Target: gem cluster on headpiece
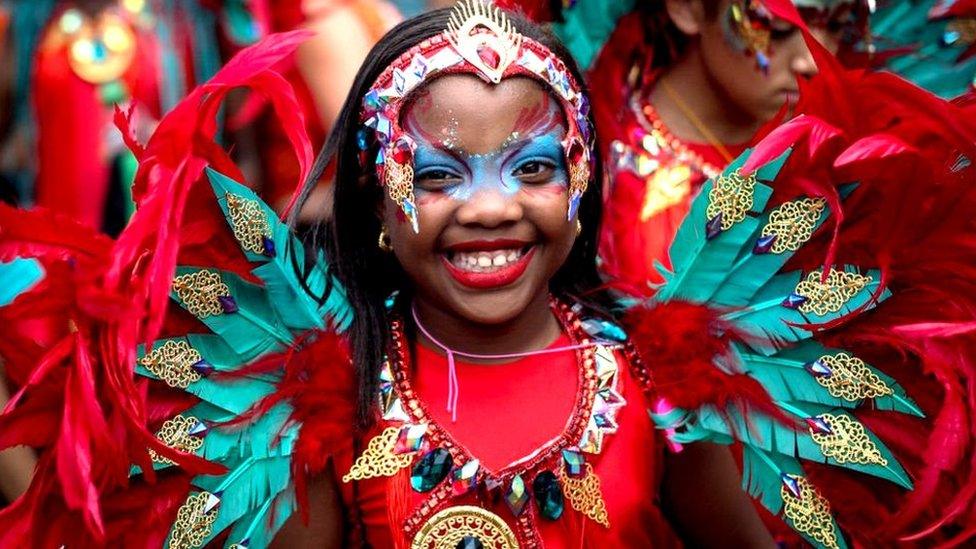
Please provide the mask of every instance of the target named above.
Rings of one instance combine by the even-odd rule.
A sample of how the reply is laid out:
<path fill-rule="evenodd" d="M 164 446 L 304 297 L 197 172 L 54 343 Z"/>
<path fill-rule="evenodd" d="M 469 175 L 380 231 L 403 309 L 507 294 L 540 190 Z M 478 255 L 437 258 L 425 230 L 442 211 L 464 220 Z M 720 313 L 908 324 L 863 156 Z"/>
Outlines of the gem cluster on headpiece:
<path fill-rule="evenodd" d="M 588 186 L 591 175 L 591 151 L 592 135 L 589 119 L 589 101 L 563 62 L 545 46 L 518 33 L 503 11 L 481 0 L 464 0 L 456 6 L 446 31 L 423 41 L 404 53 L 381 74 L 362 100 L 361 122 L 364 126 L 359 135 L 360 161 L 366 168 L 372 159 L 380 183 L 387 188 L 388 195 L 402 210 L 415 232 L 419 231 L 418 214 L 413 184 L 413 156 L 416 144 L 400 125 L 400 115 L 409 95 L 423 84 L 436 77 L 451 74 L 474 74 L 495 85 L 507 77 L 528 76 L 545 84 L 559 100 L 567 119 L 568 130 L 563 143 L 570 177 L 567 219 L 572 220 L 576 215 L 581 198 Z M 375 157 L 370 157 L 375 147 Z"/>

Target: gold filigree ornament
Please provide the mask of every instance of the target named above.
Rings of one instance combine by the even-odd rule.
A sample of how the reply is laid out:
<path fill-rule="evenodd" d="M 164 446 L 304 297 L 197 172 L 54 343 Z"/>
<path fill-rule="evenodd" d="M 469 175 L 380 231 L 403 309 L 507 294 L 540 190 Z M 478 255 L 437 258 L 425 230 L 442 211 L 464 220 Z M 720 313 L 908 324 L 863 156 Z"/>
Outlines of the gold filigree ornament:
<path fill-rule="evenodd" d="M 805 198 L 784 203 L 771 212 L 768 221 L 761 233 L 762 237 L 775 236 L 770 251 L 777 254 L 787 251 L 796 251 L 809 240 L 826 206 L 826 201 L 822 198 Z"/>
<path fill-rule="evenodd" d="M 401 209 L 409 221 L 415 233 L 419 232 L 419 223 L 418 223 L 414 190 L 414 170 L 411 162 L 399 162 L 394 159 L 393 153 L 387 155 L 387 159 L 384 170 L 384 182 L 389 196 Z"/>
<path fill-rule="evenodd" d="M 190 496 L 178 511 L 171 533 L 168 545 L 168 549 L 195 549 L 203 546 L 206 539 L 211 533 L 218 513 L 217 508 L 220 502 L 219 498 L 208 492 L 204 491 Z"/>
<path fill-rule="evenodd" d="M 191 366 L 203 359 L 200 353 L 183 340 L 168 340 L 161 346 L 154 349 L 142 357 L 138 362 L 150 372 L 171 387 L 185 389 L 192 383 L 202 378 Z"/>
<path fill-rule="evenodd" d="M 829 432 L 823 432 L 810 426 L 811 437 L 820 447 L 823 454 L 841 464 L 848 463 L 887 466 L 888 462 L 881 453 L 877 445 L 869 437 L 864 426 L 849 416 L 825 413 L 815 416 L 829 427 Z"/>
<path fill-rule="evenodd" d="M 485 549 L 517 549 L 519 545 L 515 534 L 502 518 L 484 509 L 474 506 L 453 506 L 434 514 L 420 529 L 411 545 L 412 549 L 456 549 L 464 538 L 476 538 Z"/>
<path fill-rule="evenodd" d="M 234 237 L 238 240 L 244 250 L 257 254 L 264 254 L 264 238 L 271 238 L 271 229 L 266 213 L 257 201 L 240 197 L 227 192 L 225 195 Z"/>
<path fill-rule="evenodd" d="M 790 520 L 796 530 L 810 537 L 830 549 L 840 549 L 834 529 L 829 503 L 806 478 L 795 475 L 788 475 L 795 483 L 799 490 L 799 497 L 790 491 L 784 483 L 781 487 L 781 495 L 784 502 L 784 513 Z"/>
<path fill-rule="evenodd" d="M 869 398 L 893 395 L 895 391 L 868 367 L 862 359 L 845 353 L 839 353 L 834 355 L 824 355 L 817 360 L 831 370 L 829 375 L 815 376 L 816 381 L 827 389 L 832 396 L 854 402 Z"/>
<path fill-rule="evenodd" d="M 230 295 L 230 289 L 222 280 L 218 272 L 207 270 L 202 270 L 181 275 L 174 278 L 172 287 L 181 301 L 189 312 L 201 319 L 222 314 L 225 312 L 219 298 Z"/>
<path fill-rule="evenodd" d="M 394 475 L 400 470 L 408 466 L 412 463 L 414 452 L 397 454 L 394 450 L 400 429 L 400 427 L 392 426 L 387 428 L 380 434 L 372 438 L 363 452 L 352 465 L 348 473 L 342 477 L 342 482 L 347 483 L 353 480 L 360 480 L 378 477 L 389 477 Z"/>
<path fill-rule="evenodd" d="M 507 67 L 517 60 L 522 41 L 522 35 L 518 33 L 503 11 L 483 0 L 462 0 L 456 4 L 448 25 L 447 38 L 459 54 L 486 77 L 491 82 L 496 84 L 500 82 Z"/>
<path fill-rule="evenodd" d="M 559 475 L 564 494 L 574 509 L 606 528 L 610 527 L 608 515 L 602 493 L 600 479 L 594 472 L 591 463 L 585 463 L 585 474 L 577 478 L 572 477 L 567 474 L 565 468 L 560 468 Z"/>
<path fill-rule="evenodd" d="M 156 435 L 164 444 L 176 450 L 187 453 L 194 453 L 202 447 L 204 441 L 202 437 L 190 434 L 194 427 L 201 422 L 195 417 L 178 415 L 163 423 Z M 175 464 L 171 460 L 150 449 L 149 453 L 152 460 L 157 463 L 164 464 Z"/>
<path fill-rule="evenodd" d="M 709 192 L 709 201 L 706 211 L 706 216 L 709 221 L 720 215 L 721 230 L 727 230 L 737 223 L 745 219 L 746 214 L 753 206 L 756 180 L 755 173 L 744 177 L 737 168 L 730 174 L 724 174 L 715 180 L 713 187 Z"/>
<path fill-rule="evenodd" d="M 809 273 L 805 280 L 801 281 L 794 290 L 796 294 L 804 297 L 805 301 L 799 306 L 799 310 L 805 313 L 811 313 L 821 316 L 840 311 L 844 304 L 862 290 L 872 281 L 872 277 L 856 273 L 831 269 L 824 282 L 820 269 Z"/>

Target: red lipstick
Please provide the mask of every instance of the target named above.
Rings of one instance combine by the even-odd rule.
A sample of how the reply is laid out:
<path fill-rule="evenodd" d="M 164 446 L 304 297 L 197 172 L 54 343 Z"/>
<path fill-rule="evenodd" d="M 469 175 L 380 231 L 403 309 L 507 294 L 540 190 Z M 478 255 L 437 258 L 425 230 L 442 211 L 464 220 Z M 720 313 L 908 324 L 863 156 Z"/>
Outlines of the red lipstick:
<path fill-rule="evenodd" d="M 524 254 L 515 262 L 493 271 L 487 272 L 476 272 L 462 269 L 456 266 L 445 256 L 440 257 L 449 274 L 459 283 L 470 288 L 483 289 L 497 288 L 511 284 L 518 280 L 526 270 L 535 252 L 534 246 L 528 252 Z M 480 248 L 465 250 L 468 251 L 494 250 L 518 246 L 498 245 L 503 241 L 492 241 L 492 248 Z M 453 251 L 461 248 L 452 247 Z"/>

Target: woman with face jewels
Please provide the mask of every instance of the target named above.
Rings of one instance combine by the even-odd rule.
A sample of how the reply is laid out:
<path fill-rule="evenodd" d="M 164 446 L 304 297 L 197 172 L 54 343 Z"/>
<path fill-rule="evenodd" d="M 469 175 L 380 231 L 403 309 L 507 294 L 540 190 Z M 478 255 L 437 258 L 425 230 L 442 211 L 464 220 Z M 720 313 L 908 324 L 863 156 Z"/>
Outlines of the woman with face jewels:
<path fill-rule="evenodd" d="M 556 13 L 538 7 L 546 2 L 512 0 L 506 3 L 526 7 L 535 18 L 555 19 L 554 28 L 587 70 L 593 90 L 593 107 L 610 182 L 600 251 L 604 270 L 632 291 L 647 293 L 647 280 L 658 284 L 663 280 L 653 267 L 655 260 L 669 266 L 667 251 L 680 224 L 704 182 L 718 175 L 735 157 L 742 153 L 761 126 L 798 100 L 798 80 L 806 80 L 817 70 L 798 27 L 772 15 L 760 0 L 660 0 L 629 2 L 578 1 Z M 846 53 L 864 34 L 867 21 L 867 3 L 862 0 L 796 0 L 795 4 L 817 40 L 834 53 Z"/>
<path fill-rule="evenodd" d="M 80 237 L 77 228 L 37 237 L 31 229 L 53 223 L 38 213 L 0 209 L 3 254 L 48 256 L 54 263 L 41 286 L 0 310 L 9 327 L 56 310 L 67 335 L 49 349 L 35 349 L 26 338 L 5 337 L 3 348 L 32 381 L 0 415 L 0 442 L 41 448 L 39 469 L 27 494 L 1 513 L 0 544 L 203 547 L 569 547 L 772 546 L 746 492 L 815 547 L 884 544 L 904 535 L 962 543 L 972 503 L 969 479 L 955 474 L 973 446 L 966 385 L 972 382 L 973 241 L 969 212 L 976 202 L 968 163 L 946 164 L 948 151 L 974 155 L 970 112 L 926 96 L 902 101 L 915 90 L 903 82 L 844 72 L 823 56 L 830 78 L 810 82 L 873 91 L 901 115 L 895 124 L 863 103 L 810 111 L 730 166 L 700 193 L 672 248 L 673 270 L 650 302 L 609 294 L 596 272 L 602 177 L 585 88 L 569 55 L 555 39 L 520 17 L 471 0 L 403 23 L 379 41 L 359 73 L 333 132 L 314 165 L 293 96 L 273 68 L 303 40 L 301 33 L 276 36 L 234 58 L 210 84 L 176 107 L 147 145 L 132 144 L 142 163 L 137 183 L 140 211 L 118 243 Z M 212 121 L 227 90 L 243 85 L 269 96 L 298 155 L 305 185 L 291 212 L 297 212 L 324 166 L 336 161 L 335 217 L 302 242 L 242 183 L 240 174 L 213 140 Z M 884 370 L 903 378 L 934 372 L 935 381 L 915 401 Z M 723 444 L 741 444 L 747 467 L 741 479 Z M 841 116 L 856 107 L 857 124 Z M 860 223 L 838 225 L 845 213 Z M 933 185 L 914 185 L 922 172 Z"/>

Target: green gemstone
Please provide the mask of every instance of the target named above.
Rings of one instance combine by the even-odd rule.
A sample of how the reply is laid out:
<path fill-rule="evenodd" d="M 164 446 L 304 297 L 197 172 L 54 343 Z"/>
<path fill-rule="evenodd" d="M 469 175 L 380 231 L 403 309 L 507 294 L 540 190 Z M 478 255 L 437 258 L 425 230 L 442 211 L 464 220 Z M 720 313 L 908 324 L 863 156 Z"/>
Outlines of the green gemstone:
<path fill-rule="evenodd" d="M 567 475 L 574 478 L 582 476 L 584 472 L 585 460 L 581 452 L 571 449 L 563 449 L 562 454 Z"/>
<path fill-rule="evenodd" d="M 537 476 L 533 483 L 533 490 L 539 510 L 539 514 L 544 518 L 550 520 L 556 520 L 560 518 L 564 509 L 564 500 L 562 491 L 556 475 L 549 471 L 544 471 Z"/>
<path fill-rule="evenodd" d="M 411 474 L 411 485 L 415 491 L 422 492 L 427 492 L 431 490 L 447 477 L 452 467 L 453 463 L 449 452 L 442 448 L 435 448 L 424 455 L 413 468 Z"/>

